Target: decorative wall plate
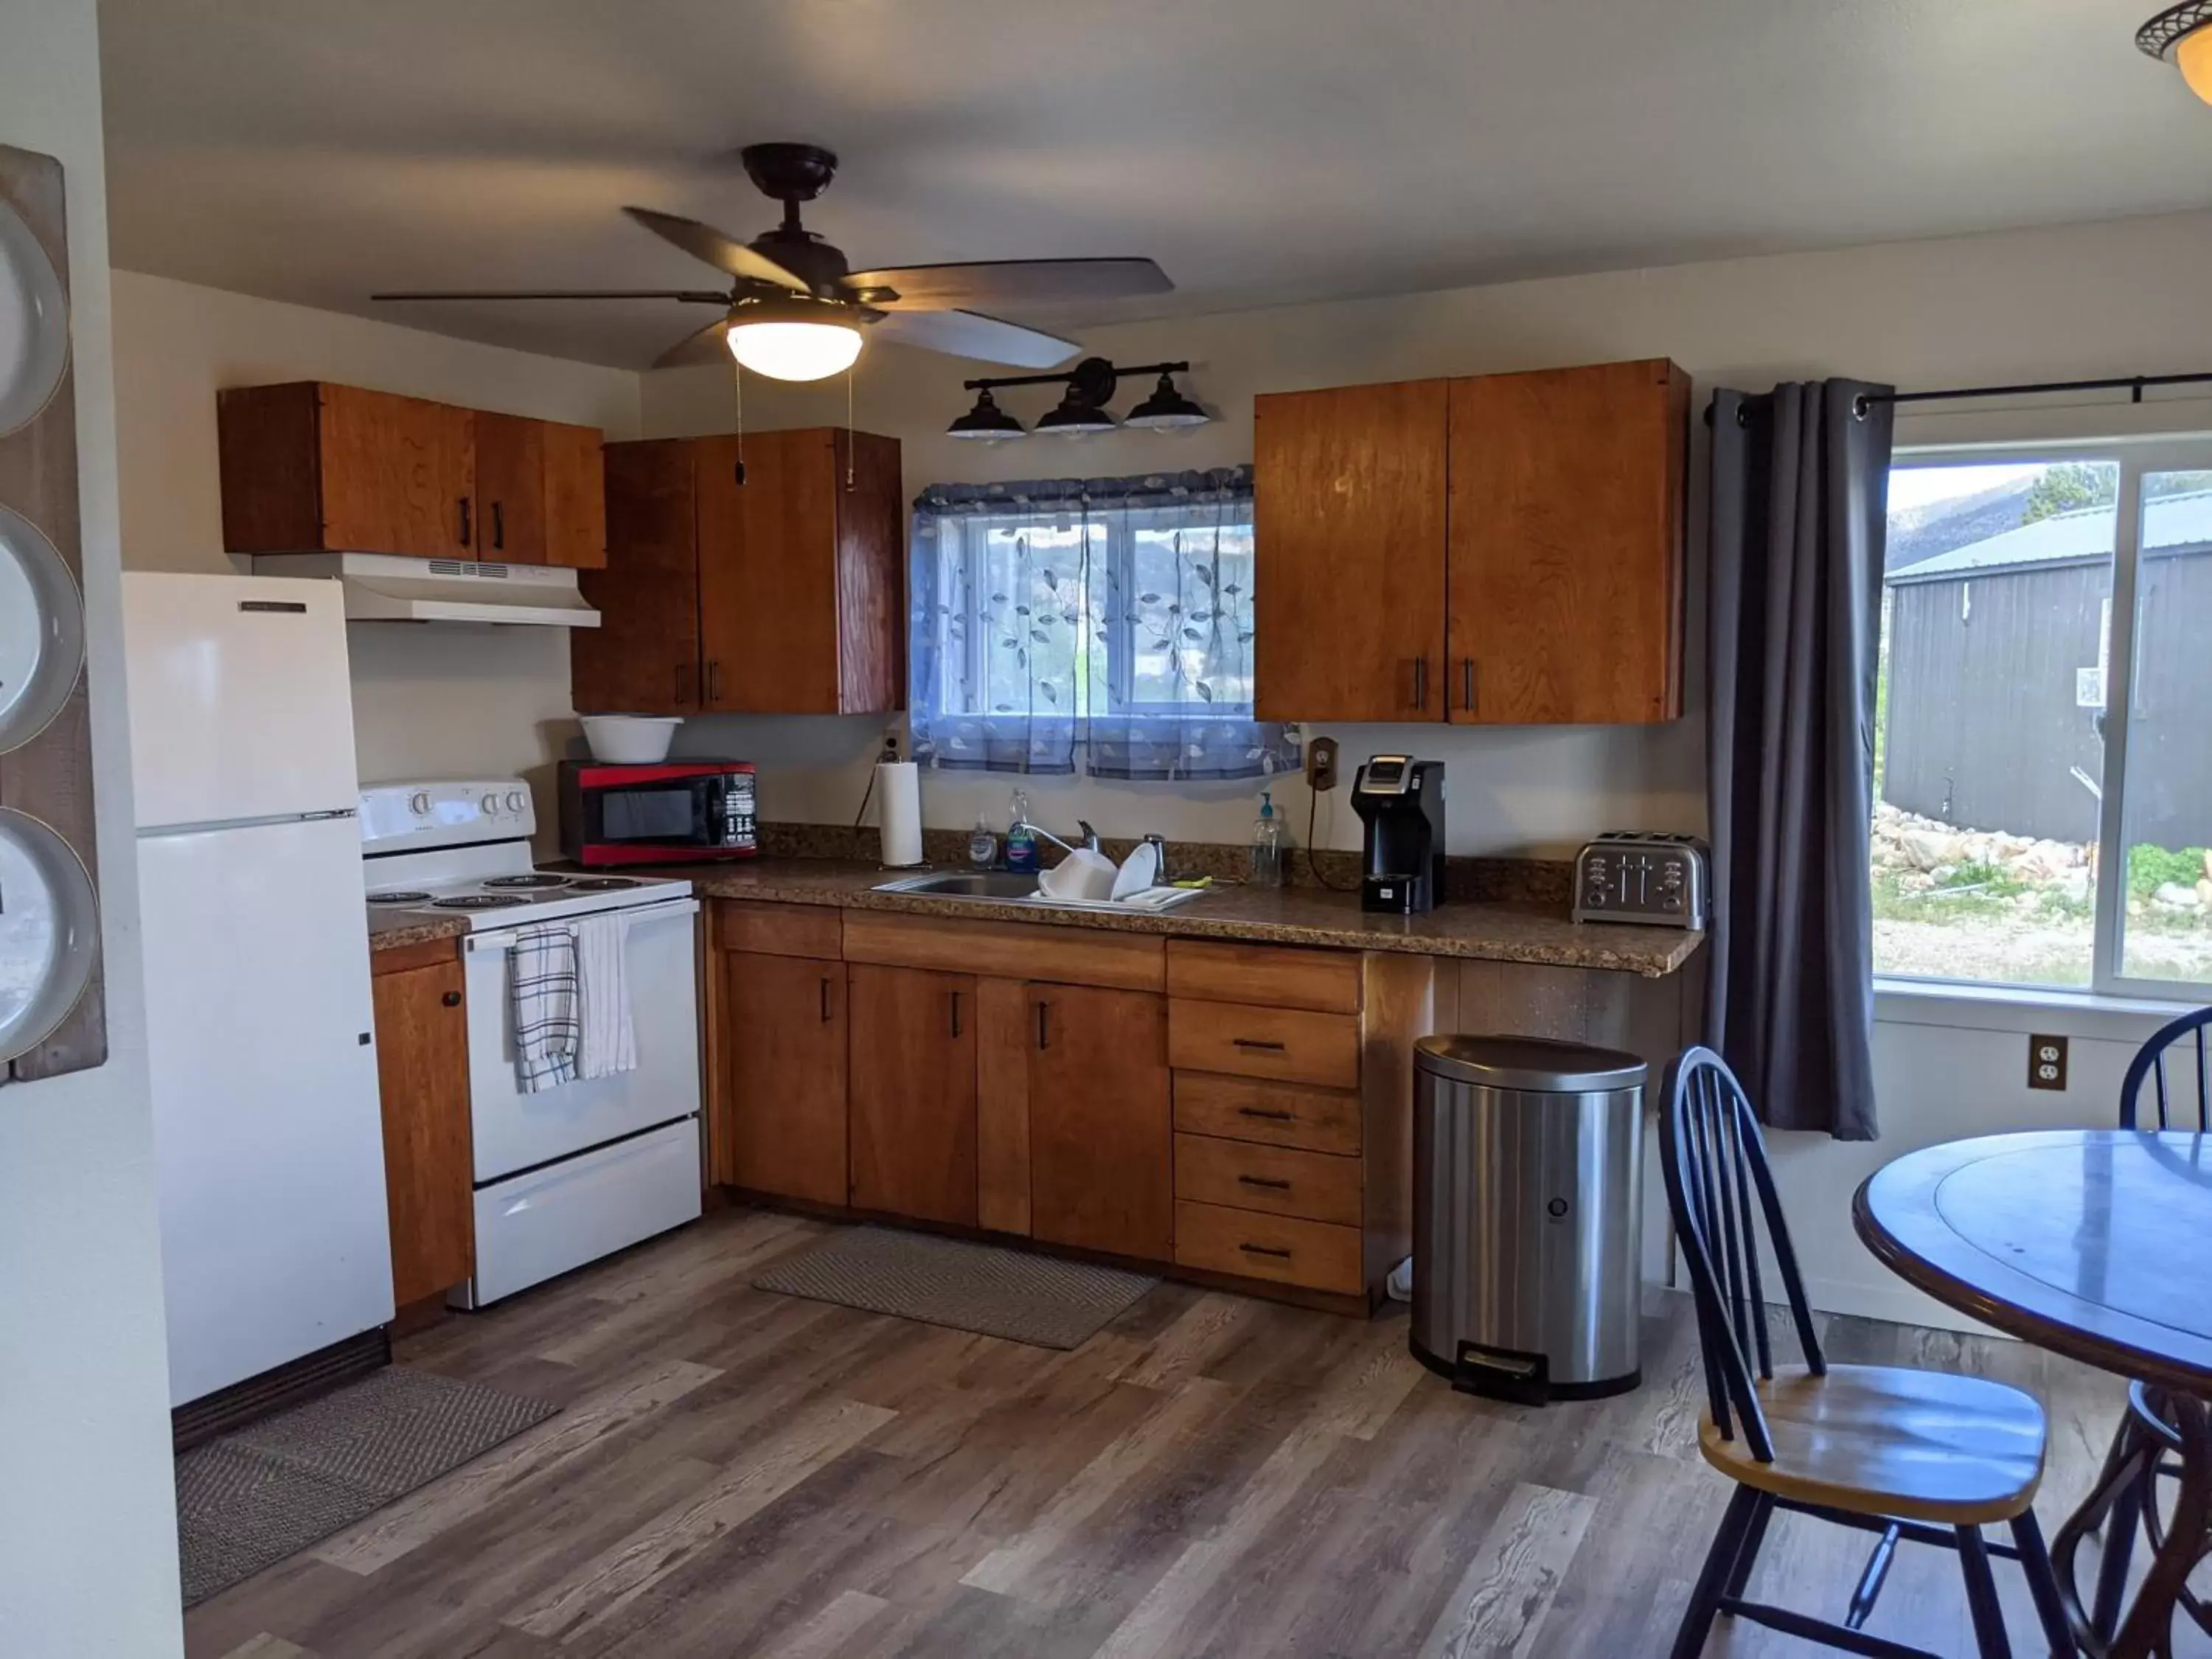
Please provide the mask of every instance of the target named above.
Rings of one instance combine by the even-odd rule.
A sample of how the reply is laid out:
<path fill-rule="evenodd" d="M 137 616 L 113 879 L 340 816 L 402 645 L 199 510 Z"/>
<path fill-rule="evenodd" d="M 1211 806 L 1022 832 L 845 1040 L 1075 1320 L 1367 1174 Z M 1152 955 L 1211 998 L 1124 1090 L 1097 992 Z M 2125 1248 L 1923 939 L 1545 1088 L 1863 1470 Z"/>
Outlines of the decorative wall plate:
<path fill-rule="evenodd" d="M 37 818 L 13 809 L 0 808 L 0 1063 L 35 1048 L 65 1020 L 91 983 L 99 953 L 98 906 L 94 890 L 82 861 L 56 832 Z"/>
<path fill-rule="evenodd" d="M 43 732 L 69 701 L 84 662 L 85 633 L 82 598 L 74 579 L 52 544 L 21 514 L 0 505 L 0 754 L 23 745 Z"/>
<path fill-rule="evenodd" d="M 0 437 L 19 429 L 40 415 L 61 383 L 70 359 L 70 331 L 67 301 L 62 280 L 33 230 L 7 201 L 0 198 Z"/>

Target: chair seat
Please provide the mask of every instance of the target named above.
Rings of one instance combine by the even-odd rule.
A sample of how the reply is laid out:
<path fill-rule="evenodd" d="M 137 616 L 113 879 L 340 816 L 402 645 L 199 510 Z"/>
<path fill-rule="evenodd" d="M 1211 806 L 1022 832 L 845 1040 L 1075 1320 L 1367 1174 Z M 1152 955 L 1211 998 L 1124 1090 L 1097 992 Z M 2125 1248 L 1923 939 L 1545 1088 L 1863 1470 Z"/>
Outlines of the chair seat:
<path fill-rule="evenodd" d="M 1824 1376 L 1787 1366 L 1758 1387 L 1776 1454 L 1771 1464 L 1756 1460 L 1739 1424 L 1735 1439 L 1723 1439 L 1709 1412 L 1700 1423 L 1700 1449 L 1708 1463 L 1744 1485 L 1781 1497 L 1851 1511 L 1956 1526 L 2009 1522 L 2030 1506 L 2043 1470 L 2048 1425 L 2039 1402 L 2019 1389 L 1987 1379 L 1901 1368 L 1832 1364 Z"/>

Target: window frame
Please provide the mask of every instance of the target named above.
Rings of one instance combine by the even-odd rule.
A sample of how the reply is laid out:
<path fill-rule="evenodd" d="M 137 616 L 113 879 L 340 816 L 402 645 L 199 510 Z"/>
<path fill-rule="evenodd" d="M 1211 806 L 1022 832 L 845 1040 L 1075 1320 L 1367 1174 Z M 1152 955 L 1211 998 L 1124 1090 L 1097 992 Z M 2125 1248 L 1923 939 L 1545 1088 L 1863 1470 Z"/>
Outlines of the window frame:
<path fill-rule="evenodd" d="M 2145 473 L 2212 470 L 2212 432 L 2136 437 L 1972 443 L 1899 444 L 1893 451 L 1888 471 L 1933 465 L 1988 464 L 2010 459 L 2057 465 L 2076 461 L 2118 466 L 2109 629 L 2106 643 L 2107 670 L 2089 985 L 2080 987 L 1875 972 L 1878 987 L 1942 994 L 1962 988 L 2028 998 L 2055 996 L 2201 1006 L 2212 1000 L 2212 987 L 2197 981 L 2154 979 L 2124 975 L 2126 853 L 2124 839 L 2130 729 L 2136 686 L 2136 632 L 2142 483 Z M 2113 686 L 2124 687 L 2124 696 L 2112 696 Z"/>

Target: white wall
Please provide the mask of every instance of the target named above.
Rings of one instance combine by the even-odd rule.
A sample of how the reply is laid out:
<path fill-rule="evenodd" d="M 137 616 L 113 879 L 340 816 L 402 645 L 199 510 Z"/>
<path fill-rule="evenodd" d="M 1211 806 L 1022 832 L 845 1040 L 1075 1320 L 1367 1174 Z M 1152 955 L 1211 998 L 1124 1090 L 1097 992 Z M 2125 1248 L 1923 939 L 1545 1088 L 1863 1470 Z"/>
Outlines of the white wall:
<path fill-rule="evenodd" d="M 1225 465 L 1250 459 L 1254 392 L 1666 355 L 1699 383 L 1760 390 L 1778 380 L 1845 374 L 1918 388 L 2205 368 L 2201 331 L 2181 330 L 2212 270 L 2212 215 L 2193 215 L 1627 272 L 1085 331 L 1085 347 L 1123 362 L 1192 359 L 1185 386 L 1218 413 L 1215 424 L 1173 439 L 1143 434 L 981 447 L 945 439 L 942 427 L 969 404 L 959 380 L 988 369 L 871 346 L 854 388 L 859 424 L 902 438 L 908 484 Z M 1875 1264 L 1851 1235 L 1849 1196 L 1863 1176 L 1912 1146 L 2007 1128 L 2110 1121 L 2120 1071 L 2155 1016 L 2004 1003 L 1963 1006 L 1885 995 L 1875 1036 L 1882 1140 L 1855 1146 L 1801 1134 L 1774 1137 L 1778 1175 L 1817 1302 L 1836 1310 L 1942 1322 L 1949 1316 Z M 1469 732 L 1437 726 L 1340 727 L 1347 761 L 1391 747 L 1443 757 L 1450 767 L 1453 851 L 1565 850 L 1602 828 L 1700 829 L 1705 823 L 1696 549 L 1701 545 L 1704 428 L 1693 426 L 1691 718 L 1663 727 Z M 722 719 L 693 722 L 686 744 L 763 761 L 763 810 L 773 817 L 842 820 L 855 811 L 883 722 L 871 720 L 785 722 Z M 2165 395 L 2138 411 L 2110 397 L 2002 407 L 1978 402 L 1899 420 L 1903 445 L 2212 428 L 2212 403 Z M 1251 789 L 1036 780 L 1030 790 L 1041 812 L 1059 822 L 1087 816 L 1104 832 L 1239 840 L 1249 830 Z M 647 374 L 641 432 L 654 437 L 730 428 L 729 377 L 716 368 Z M 845 417 L 842 385 L 785 389 L 749 380 L 748 416 L 758 427 L 835 423 Z M 923 784 L 927 822 L 963 828 L 982 809 L 1002 815 L 1010 780 L 931 775 Z M 2026 1090 L 2027 1032 L 2073 1035 L 2073 1087 L 2061 1095 Z M 1323 808 L 1318 840 L 1356 847 L 1357 822 Z M 1296 784 L 1277 793 L 1303 836 L 1306 793 Z M 1048 404 L 1045 392 L 1002 394 L 1028 420 Z"/>
<path fill-rule="evenodd" d="M 125 563 L 131 568 L 227 571 L 234 566 L 222 547 L 215 392 L 226 386 L 318 379 L 604 428 L 613 439 L 635 435 L 639 382 L 635 374 L 446 338 L 412 329 L 118 270 L 112 274 Z M 550 763 L 572 731 L 566 632 L 552 629 L 361 623 L 349 628 L 359 763 L 364 780 L 417 775 L 526 773 L 550 804 Z"/>
<path fill-rule="evenodd" d="M 82 511 L 111 1059 L 100 1068 L 41 1082 L 0 1085 L 0 1652 L 56 1659 L 159 1659 L 181 1651 L 151 1120 L 146 1082 L 130 779 L 119 638 L 118 507 L 100 103 L 95 0 L 0 0 L 0 142 L 59 155 L 67 170 Z"/>

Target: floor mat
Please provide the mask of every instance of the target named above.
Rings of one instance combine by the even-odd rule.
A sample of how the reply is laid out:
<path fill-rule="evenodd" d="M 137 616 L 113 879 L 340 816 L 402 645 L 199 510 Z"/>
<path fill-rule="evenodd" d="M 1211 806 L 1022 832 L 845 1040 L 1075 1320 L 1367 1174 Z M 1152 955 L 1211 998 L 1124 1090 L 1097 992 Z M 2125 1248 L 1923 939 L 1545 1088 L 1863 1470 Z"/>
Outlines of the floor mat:
<path fill-rule="evenodd" d="M 184 1601 L 189 1607 L 334 1533 L 556 1413 L 555 1405 L 478 1384 L 396 1366 L 185 1452 L 175 1463 Z"/>
<path fill-rule="evenodd" d="M 752 1282 L 757 1288 L 1061 1350 L 1076 1348 L 1159 1282 L 1150 1276 L 969 1242 L 872 1226 L 853 1227 L 765 1272 Z"/>

